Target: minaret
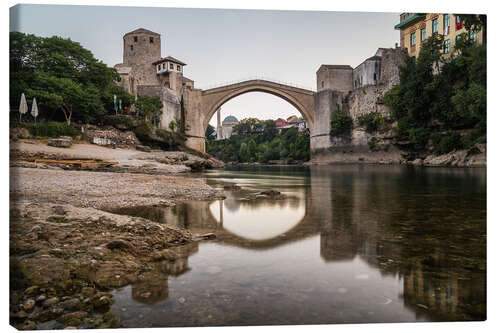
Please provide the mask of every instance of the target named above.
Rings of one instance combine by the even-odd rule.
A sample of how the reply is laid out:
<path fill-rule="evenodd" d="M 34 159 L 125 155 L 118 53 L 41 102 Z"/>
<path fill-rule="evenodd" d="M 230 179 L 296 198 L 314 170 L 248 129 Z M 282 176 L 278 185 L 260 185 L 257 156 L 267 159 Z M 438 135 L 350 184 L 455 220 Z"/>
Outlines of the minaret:
<path fill-rule="evenodd" d="M 220 111 L 220 107 L 217 111 L 217 130 L 216 128 L 217 134 L 217 140 L 221 140 L 222 138 L 222 129 L 221 122 Z"/>

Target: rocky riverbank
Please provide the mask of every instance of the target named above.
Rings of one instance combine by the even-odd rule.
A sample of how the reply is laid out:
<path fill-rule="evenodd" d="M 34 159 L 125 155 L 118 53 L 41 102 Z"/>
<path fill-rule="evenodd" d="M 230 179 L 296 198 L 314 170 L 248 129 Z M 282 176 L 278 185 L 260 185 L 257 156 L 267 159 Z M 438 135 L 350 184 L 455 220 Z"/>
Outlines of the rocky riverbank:
<path fill-rule="evenodd" d="M 118 162 L 114 165 L 103 166 L 97 165 L 88 165 L 76 168 L 78 169 L 114 172 L 158 174 L 173 174 L 224 167 L 224 163 L 214 158 L 204 157 L 181 151 L 141 151 L 134 148 L 112 148 L 84 143 L 76 143 L 67 148 L 49 146 L 42 140 L 22 139 L 11 143 L 10 150 L 11 166 L 17 166 L 31 168 L 72 169 L 76 167 L 69 164 L 45 163 L 41 162 L 35 163 L 23 160 L 32 158 L 56 160 L 85 160 Z"/>
<path fill-rule="evenodd" d="M 66 327 L 85 328 L 100 328 L 121 327 L 120 319 L 113 313 L 108 310 L 114 299 L 108 291 L 114 288 L 139 283 L 147 279 L 164 279 L 169 267 L 182 257 L 186 247 L 195 246 L 193 236 L 189 231 L 171 228 L 139 217 L 116 215 L 92 208 L 84 208 L 67 205 L 40 203 L 32 201 L 18 201 L 11 205 L 10 246 L 10 269 L 11 279 L 10 312 L 11 324 L 20 329 L 62 328 Z M 144 291 L 141 297 L 147 299 L 154 296 Z"/>
<path fill-rule="evenodd" d="M 392 147 L 386 151 L 345 151 L 341 152 L 323 151 L 318 151 L 313 154 L 311 161 L 305 163 L 308 165 L 345 164 L 349 164 L 353 163 L 360 164 L 400 164 L 420 166 L 439 167 L 486 167 L 487 161 L 486 144 L 477 144 L 469 149 L 454 151 L 441 155 L 434 155 L 428 152 L 414 153 L 410 154 L 396 148 Z"/>
<path fill-rule="evenodd" d="M 10 293 L 10 323 L 19 329 L 39 329 L 72 327 L 81 328 L 105 328 L 121 326 L 119 318 L 108 309 L 113 302 L 111 289 L 131 284 L 135 285 L 151 281 L 162 281 L 172 268 L 197 246 L 196 242 L 204 239 L 185 230 L 172 228 L 143 218 L 114 214 L 104 211 L 137 205 L 158 205 L 169 206 L 186 199 L 205 200 L 223 197 L 223 193 L 210 187 L 201 179 L 156 175 L 53 170 L 11 167 L 10 258 L 11 288 Z M 157 296 L 143 289 L 138 296 L 146 300 Z"/>
<path fill-rule="evenodd" d="M 109 290 L 131 284 L 137 296 L 147 302 L 159 296 L 141 285 L 161 284 L 170 272 L 181 265 L 187 254 L 197 249 L 197 242 L 205 239 L 186 230 L 173 228 L 144 218 L 108 213 L 126 207 L 153 205 L 171 206 L 185 200 L 210 200 L 223 198 L 223 192 L 212 188 L 199 178 L 181 177 L 177 175 L 202 167 L 216 167 L 218 162 L 182 152 L 165 152 L 159 151 L 143 152 L 132 149 L 114 149 L 85 144 L 74 144 L 69 148 L 51 147 L 40 141 L 21 140 L 11 145 L 10 192 L 10 323 L 19 329 L 100 328 L 122 327 L 119 317 L 109 310 L 114 300 Z M 117 165 L 84 168 L 60 163 L 43 163 L 15 160 L 22 158 L 40 158 L 56 160 L 91 160 L 118 161 Z"/>

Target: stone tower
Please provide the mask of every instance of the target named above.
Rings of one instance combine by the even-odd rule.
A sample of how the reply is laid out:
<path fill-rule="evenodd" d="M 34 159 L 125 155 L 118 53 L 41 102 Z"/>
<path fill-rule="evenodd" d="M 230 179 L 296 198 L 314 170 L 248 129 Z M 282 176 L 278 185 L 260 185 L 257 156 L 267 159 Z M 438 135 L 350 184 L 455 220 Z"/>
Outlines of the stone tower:
<path fill-rule="evenodd" d="M 151 31 L 146 29 L 140 28 L 123 35 L 123 65 L 129 67 L 133 68 L 134 86 L 141 85 L 158 85 L 155 68 L 153 62 L 161 58 L 161 43 L 160 34 Z"/>

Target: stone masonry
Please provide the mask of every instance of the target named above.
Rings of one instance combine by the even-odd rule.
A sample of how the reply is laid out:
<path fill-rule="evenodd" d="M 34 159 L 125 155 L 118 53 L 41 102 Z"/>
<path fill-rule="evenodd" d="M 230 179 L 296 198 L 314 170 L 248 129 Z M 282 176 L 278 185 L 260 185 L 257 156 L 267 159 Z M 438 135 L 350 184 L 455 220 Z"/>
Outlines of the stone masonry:
<path fill-rule="evenodd" d="M 399 82 L 399 67 L 407 56 L 407 51 L 403 48 L 379 48 L 374 56 L 370 57 L 354 69 L 348 65 L 321 65 L 316 73 L 318 87 L 316 92 L 264 80 L 252 80 L 207 90 L 196 89 L 193 81 L 183 76 L 183 67 L 187 64 L 170 56 L 161 58 L 161 35 L 143 28 L 126 33 L 123 38 L 123 63 L 115 65 L 121 79 L 118 84 L 128 92 L 136 96 L 157 96 L 162 100 L 163 108 L 160 126 L 167 130 L 171 122 L 185 123 L 186 145 L 201 152 L 205 152 L 205 131 L 211 117 L 227 101 L 242 94 L 253 91 L 260 91 L 276 95 L 291 103 L 304 116 L 311 134 L 310 146 L 313 160 L 318 156 L 327 156 L 341 152 L 368 151 L 369 135 L 359 128 L 355 128 L 349 140 L 330 137 L 331 112 L 339 108 L 352 116 L 356 124 L 359 116 L 374 111 L 379 112 L 388 118 L 390 112 L 382 103 L 383 94 Z"/>

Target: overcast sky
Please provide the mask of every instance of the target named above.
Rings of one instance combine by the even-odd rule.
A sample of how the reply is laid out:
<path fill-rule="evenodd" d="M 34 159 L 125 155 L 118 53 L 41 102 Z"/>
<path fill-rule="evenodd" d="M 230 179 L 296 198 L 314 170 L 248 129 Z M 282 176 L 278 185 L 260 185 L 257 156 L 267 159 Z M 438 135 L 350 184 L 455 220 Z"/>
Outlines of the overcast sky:
<path fill-rule="evenodd" d="M 162 56 L 171 55 L 187 63 L 183 74 L 195 81 L 195 87 L 199 88 L 255 76 L 261 76 L 312 88 L 316 87 L 316 71 L 321 64 L 346 64 L 354 67 L 375 53 L 378 47 L 393 47 L 399 40 L 399 31 L 393 29 L 399 18 L 399 13 L 374 13 L 240 10 L 161 8 L 43 5 L 21 5 L 12 8 L 10 29 L 45 37 L 55 35 L 72 39 L 93 52 L 96 58 L 111 66 L 122 62 L 123 46 L 122 35 L 137 28 L 145 28 L 161 34 L 162 44 Z M 222 117 L 232 114 L 239 119 L 250 117 L 265 119 L 285 118 L 293 114 L 299 115 L 296 109 L 287 102 L 270 94 L 260 93 L 248 93 L 228 101 L 222 108 Z M 215 115 L 211 122 L 215 126 Z"/>

